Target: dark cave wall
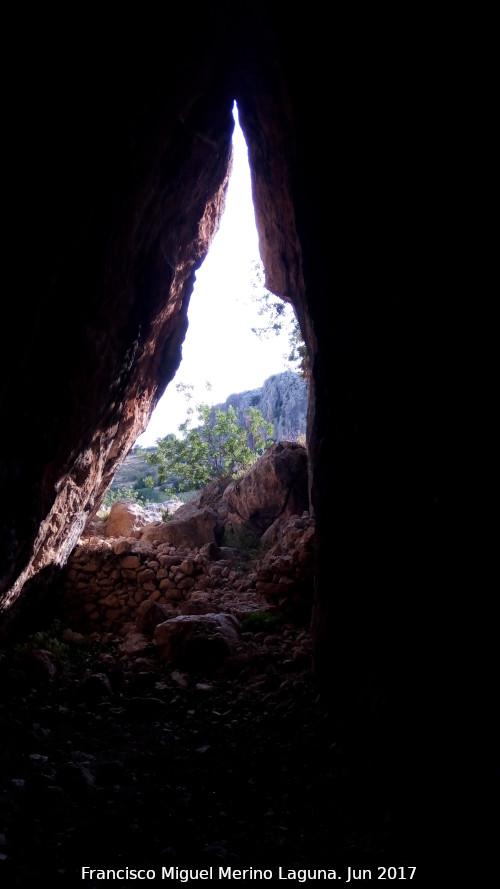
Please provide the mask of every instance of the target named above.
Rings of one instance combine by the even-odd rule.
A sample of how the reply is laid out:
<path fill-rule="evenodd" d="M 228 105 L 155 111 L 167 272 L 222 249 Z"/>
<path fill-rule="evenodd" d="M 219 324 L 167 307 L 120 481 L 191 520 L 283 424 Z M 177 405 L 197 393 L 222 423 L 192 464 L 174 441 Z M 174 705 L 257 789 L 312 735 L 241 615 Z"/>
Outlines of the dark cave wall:
<path fill-rule="evenodd" d="M 227 74 L 219 64 L 217 35 L 206 45 L 207 31 L 186 52 L 180 47 L 137 63 L 118 43 L 112 51 L 94 41 L 91 63 L 78 37 L 60 45 L 44 44 L 43 52 L 27 60 L 34 77 L 17 117 L 15 168 L 24 174 L 15 208 L 23 236 L 17 245 L 17 291 L 7 306 L 6 328 L 14 336 L 4 352 L 2 416 L 15 441 L 3 441 L 2 468 L 3 504 L 24 504 L 4 513 L 1 530 L 1 577 L 7 605 L 16 598 L 26 579 L 66 560 L 88 516 L 96 509 L 118 465 L 146 425 L 153 408 L 178 367 L 187 322 L 186 311 L 196 269 L 206 254 L 223 208 L 230 160 L 230 140 L 233 124 Z M 30 215 L 22 218 L 25 202 L 30 205 Z M 29 262 L 23 255 L 29 236 Z"/>
<path fill-rule="evenodd" d="M 441 228 L 448 184 L 444 155 L 450 138 L 435 108 L 433 70 L 423 69 L 408 37 L 395 45 L 380 22 L 374 42 L 371 21 L 327 24 L 306 14 L 299 20 L 282 19 L 280 4 L 241 6 L 237 16 L 221 3 L 199 19 L 193 14 L 158 53 L 156 41 L 140 66 L 121 46 L 93 52 L 91 70 L 71 43 L 62 54 L 51 45 L 50 64 L 40 64 L 23 106 L 14 154 L 19 192 L 14 202 L 18 227 L 11 262 L 16 271 L 16 289 L 7 311 L 6 329 L 13 332 L 12 351 L 4 352 L 2 419 L 13 440 L 2 441 L 3 522 L 0 535 L 4 594 L 18 578 L 42 573 L 67 557 L 86 518 L 96 506 L 117 462 L 130 449 L 178 364 L 193 273 L 205 254 L 222 205 L 229 155 L 232 98 L 237 98 L 253 167 L 256 214 L 269 288 L 294 301 L 312 356 L 312 391 L 310 421 L 311 487 L 318 534 L 315 611 L 316 670 L 352 725 L 372 725 L 396 746 L 407 734 L 421 669 L 421 635 L 424 616 L 446 608 L 443 580 L 453 546 L 446 505 L 446 456 L 451 441 L 445 404 L 449 370 L 443 347 L 448 309 L 443 293 L 443 258 L 449 246 Z"/>
<path fill-rule="evenodd" d="M 449 185 L 441 162 L 449 137 L 445 121 L 438 119 L 433 99 L 435 71 L 417 66 L 410 41 L 398 46 L 378 30 L 375 45 L 370 21 L 323 30 L 320 22 L 305 19 L 295 31 L 275 27 L 257 75 L 248 65 L 241 77 L 239 104 L 253 168 L 263 177 L 253 188 L 263 255 L 272 257 L 266 267 L 268 286 L 294 300 L 313 360 L 310 429 L 312 499 L 318 525 L 317 593 L 313 624 L 316 640 L 316 668 L 354 721 L 365 719 L 367 708 L 382 722 L 398 714 L 395 736 L 401 741 L 407 731 L 423 671 L 421 648 L 424 615 L 443 608 L 443 571 L 454 544 L 443 502 L 450 440 L 447 394 L 449 368 L 444 350 L 448 312 L 440 266 L 447 243 L 440 214 L 429 216 L 428 207 L 440 207 Z M 274 87 L 264 103 L 252 88 L 260 79 Z M 286 201 L 275 199 L 281 188 L 286 189 Z"/>

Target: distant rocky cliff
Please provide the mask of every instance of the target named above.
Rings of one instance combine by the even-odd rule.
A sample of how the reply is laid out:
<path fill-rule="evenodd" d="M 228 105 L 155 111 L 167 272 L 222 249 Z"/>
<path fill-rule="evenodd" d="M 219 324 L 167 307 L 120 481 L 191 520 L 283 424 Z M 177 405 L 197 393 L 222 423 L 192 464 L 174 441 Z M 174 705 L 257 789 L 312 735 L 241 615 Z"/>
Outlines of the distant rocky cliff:
<path fill-rule="evenodd" d="M 308 384 L 300 375 L 291 371 L 287 371 L 273 375 L 266 380 L 260 388 L 230 395 L 223 404 L 216 405 L 216 407 L 226 411 L 232 405 L 238 416 L 239 425 L 245 426 L 248 408 L 253 407 L 260 410 L 265 420 L 273 423 L 274 429 L 272 437 L 275 441 L 290 440 L 296 440 L 300 436 L 305 435 L 308 398 Z"/>

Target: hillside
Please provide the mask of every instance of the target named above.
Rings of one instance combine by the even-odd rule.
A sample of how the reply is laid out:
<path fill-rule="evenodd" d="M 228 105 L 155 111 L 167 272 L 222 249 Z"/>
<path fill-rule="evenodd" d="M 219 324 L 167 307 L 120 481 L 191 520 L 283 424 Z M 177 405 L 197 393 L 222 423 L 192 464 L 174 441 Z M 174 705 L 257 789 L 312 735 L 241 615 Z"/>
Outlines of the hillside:
<path fill-rule="evenodd" d="M 143 477 L 156 474 L 156 468 L 147 463 L 136 453 L 134 449 L 127 457 L 116 473 L 113 482 L 111 486 L 112 490 L 124 487 L 133 487 Z"/>
<path fill-rule="evenodd" d="M 231 406 L 235 409 L 240 425 L 245 426 L 248 408 L 253 407 L 260 410 L 265 420 L 273 424 L 273 432 L 272 437 L 274 441 L 290 440 L 295 441 L 305 436 L 307 419 L 308 384 L 300 375 L 291 371 L 286 371 L 279 374 L 273 375 L 264 381 L 262 387 L 229 395 L 225 402 L 214 406 L 214 410 L 219 408 L 225 411 Z M 124 488 L 136 490 L 147 499 L 154 499 L 152 489 L 146 490 L 139 483 L 142 478 L 152 475 L 156 479 L 157 470 L 142 459 L 134 449 L 127 457 L 117 472 L 111 485 L 112 493 Z"/>

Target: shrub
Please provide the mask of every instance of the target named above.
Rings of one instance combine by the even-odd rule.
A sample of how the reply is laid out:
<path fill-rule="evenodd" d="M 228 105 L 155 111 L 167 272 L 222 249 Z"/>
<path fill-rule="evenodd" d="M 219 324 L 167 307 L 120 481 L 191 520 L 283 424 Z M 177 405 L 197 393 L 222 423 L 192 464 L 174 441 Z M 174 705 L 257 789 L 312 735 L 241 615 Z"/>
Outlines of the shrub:
<path fill-rule="evenodd" d="M 79 675 L 86 667 L 90 666 L 92 660 L 97 657 L 96 648 L 86 640 L 78 641 L 73 640 L 64 641 L 64 627 L 59 619 L 55 619 L 47 628 L 39 630 L 31 634 L 22 642 L 17 644 L 14 650 L 16 654 L 23 656 L 39 650 L 44 650 L 52 653 L 56 659 L 59 668 L 70 674 Z"/>
<path fill-rule="evenodd" d="M 146 499 L 140 495 L 138 491 L 134 490 L 129 486 L 116 489 L 108 489 L 102 502 L 102 506 L 109 508 L 116 502 L 123 500 L 136 500 L 140 505 L 145 506 L 150 503 L 150 499 Z"/>

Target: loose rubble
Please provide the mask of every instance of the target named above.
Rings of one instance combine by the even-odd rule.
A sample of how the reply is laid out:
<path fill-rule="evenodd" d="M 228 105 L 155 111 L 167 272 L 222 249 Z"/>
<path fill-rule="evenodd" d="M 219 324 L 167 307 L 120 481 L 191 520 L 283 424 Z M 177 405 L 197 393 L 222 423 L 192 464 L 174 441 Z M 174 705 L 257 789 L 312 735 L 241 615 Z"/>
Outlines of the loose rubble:
<path fill-rule="evenodd" d="M 45 877 L 52 886 L 65 879 L 70 886 L 80 880 L 82 865 L 103 868 L 153 868 L 159 876 L 162 867 L 331 867 L 394 859 L 406 863 L 386 807 L 374 790 L 367 792 L 366 779 L 344 750 L 342 734 L 311 674 L 311 653 L 309 628 L 286 620 L 256 631 L 235 627 L 230 657 L 191 661 L 178 667 L 161 657 L 161 649 L 145 633 L 125 636 L 93 633 L 82 641 L 68 641 L 69 658 L 37 652 L 46 670 L 33 669 L 31 654 L 20 649 L 0 656 L 0 675 L 3 697 L 0 706 L 0 730 L 4 742 L 0 752 L 0 873 L 6 886 L 38 885 Z"/>

